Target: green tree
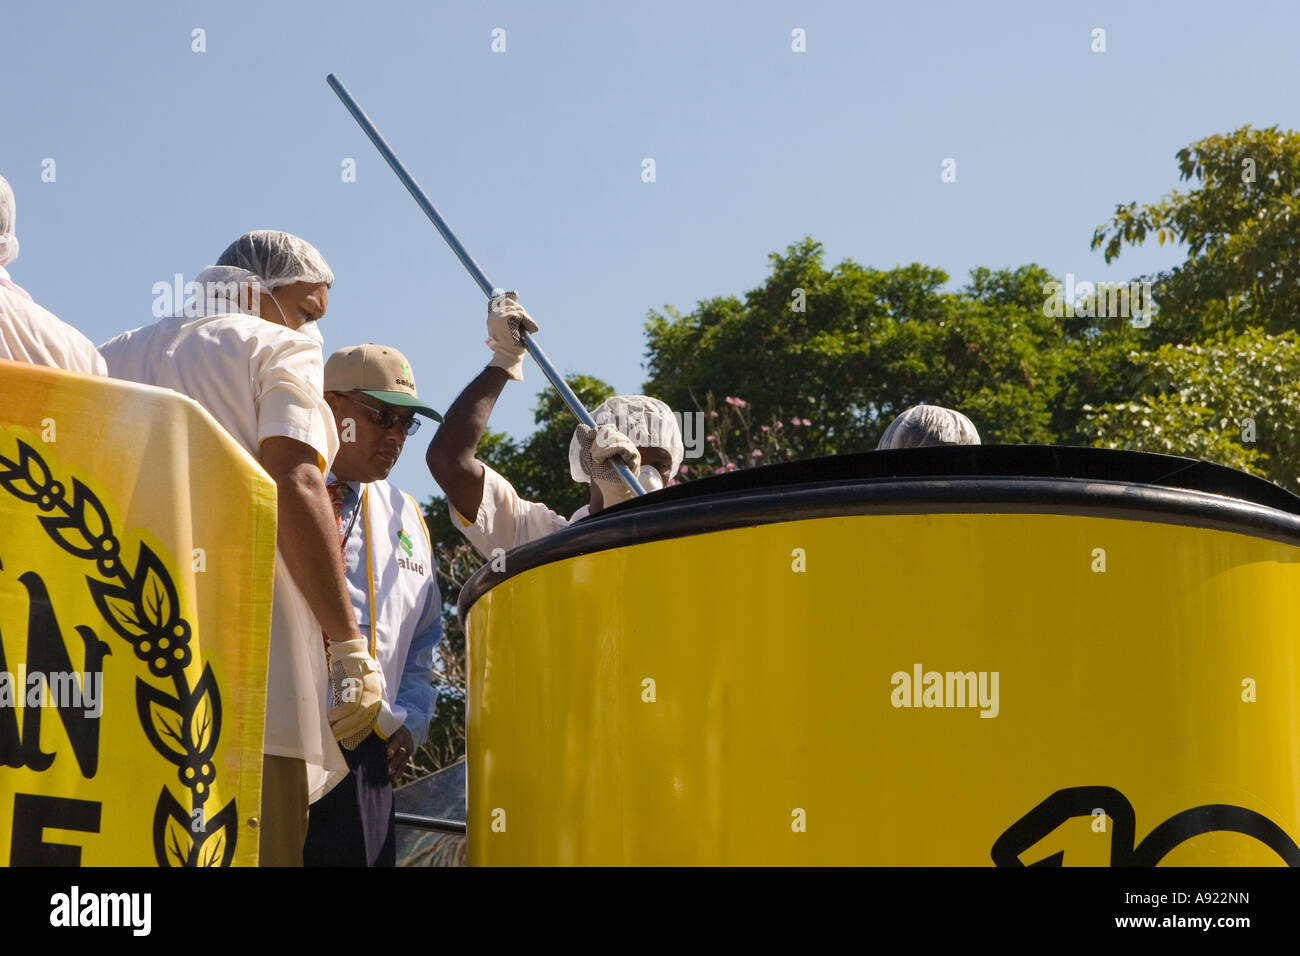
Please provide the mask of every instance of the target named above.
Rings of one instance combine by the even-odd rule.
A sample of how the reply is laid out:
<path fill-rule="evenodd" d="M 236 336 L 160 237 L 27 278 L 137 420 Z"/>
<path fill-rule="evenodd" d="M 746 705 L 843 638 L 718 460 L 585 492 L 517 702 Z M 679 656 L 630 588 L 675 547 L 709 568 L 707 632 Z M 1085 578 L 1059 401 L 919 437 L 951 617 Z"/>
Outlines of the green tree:
<path fill-rule="evenodd" d="M 1103 402 L 1085 400 L 1084 433 L 1093 445 L 1165 452 L 1203 458 L 1263 475 L 1292 491 L 1299 490 L 1300 454 L 1296 432 L 1300 372 L 1294 332 L 1300 321 L 1300 134 L 1246 126 L 1232 133 L 1207 137 L 1178 152 L 1180 178 L 1197 184 L 1186 194 L 1175 190 L 1157 203 L 1118 205 L 1110 222 L 1094 231 L 1093 249 L 1103 246 L 1107 262 L 1117 259 L 1126 245 L 1142 244 L 1149 235 L 1187 244 L 1184 262 L 1151 277 L 1159 310 L 1152 325 L 1142 331 L 1147 347 L 1130 353 L 1127 372 L 1128 396 Z"/>
<path fill-rule="evenodd" d="M 1221 332 L 1257 327 L 1270 334 L 1300 327 L 1300 134 L 1272 127 L 1258 131 L 1247 125 L 1229 134 L 1209 136 L 1177 152 L 1180 179 L 1196 183 L 1188 192 L 1173 190 L 1159 202 L 1118 204 L 1110 222 L 1095 229 L 1091 247 L 1103 247 L 1106 263 L 1118 259 L 1125 245 L 1141 245 L 1148 237 L 1187 244 L 1187 260 L 1151 277 L 1160 314 L 1149 331 L 1152 343 L 1187 342 Z"/>
<path fill-rule="evenodd" d="M 987 442 L 1038 442 L 1083 441 L 1081 404 L 1119 400 L 1132 377 L 1129 355 L 1138 340 L 1130 325 L 1083 318 L 1061 321 L 1044 309 L 1050 274 L 1034 264 L 1011 270 L 974 269 L 966 286 L 955 293 L 942 291 L 949 278 L 942 270 L 915 264 L 883 272 L 846 260 L 827 271 L 821 245 L 810 238 L 772 255 L 769 279 L 743 296 L 703 300 L 688 316 L 669 307 L 647 319 L 647 390 L 681 411 L 704 410 L 708 394 L 745 399 L 755 422 L 809 417 L 813 427 L 786 436 L 798 458 L 871 449 L 894 415 L 922 401 L 958 408 L 973 419 Z M 738 459 L 746 450 L 742 443 L 724 448 L 724 459 Z"/>
<path fill-rule="evenodd" d="M 1141 373 L 1135 400 L 1085 408 L 1088 415 L 1085 431 L 1096 446 L 1134 449 L 1197 457 L 1264 476 L 1293 492 L 1300 492 L 1300 339 L 1292 331 L 1273 337 L 1255 328 L 1237 334 L 1223 333 L 1201 343 L 1168 345 L 1134 357 Z"/>

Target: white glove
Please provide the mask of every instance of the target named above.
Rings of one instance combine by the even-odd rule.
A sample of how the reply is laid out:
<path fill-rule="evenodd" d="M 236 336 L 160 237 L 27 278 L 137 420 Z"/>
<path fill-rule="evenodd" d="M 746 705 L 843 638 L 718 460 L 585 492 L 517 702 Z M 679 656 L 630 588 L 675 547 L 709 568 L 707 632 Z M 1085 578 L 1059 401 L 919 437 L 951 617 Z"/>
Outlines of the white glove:
<path fill-rule="evenodd" d="M 371 733 L 380 712 L 383 690 L 383 684 L 379 667 L 369 652 L 367 641 L 362 638 L 349 641 L 329 642 L 327 660 L 333 689 L 335 706 L 327 712 L 327 717 L 336 738 L 342 746 L 353 749 Z"/>
<path fill-rule="evenodd" d="M 523 381 L 523 358 L 527 352 L 518 335 L 520 328 L 529 333 L 536 333 L 539 329 L 538 325 L 517 301 L 517 292 L 509 291 L 490 300 L 487 322 L 489 337 L 486 342 L 494 354 L 488 366 L 503 368 L 512 380 Z"/>
<path fill-rule="evenodd" d="M 583 468 L 600 489 L 604 506 L 610 506 L 636 496 L 619 475 L 613 463 L 615 459 L 621 460 L 635 475 L 640 467 L 640 453 L 630 438 L 617 430 L 612 424 L 603 424 L 594 429 L 584 425 L 577 426 L 577 435 L 580 448 L 580 458 Z"/>

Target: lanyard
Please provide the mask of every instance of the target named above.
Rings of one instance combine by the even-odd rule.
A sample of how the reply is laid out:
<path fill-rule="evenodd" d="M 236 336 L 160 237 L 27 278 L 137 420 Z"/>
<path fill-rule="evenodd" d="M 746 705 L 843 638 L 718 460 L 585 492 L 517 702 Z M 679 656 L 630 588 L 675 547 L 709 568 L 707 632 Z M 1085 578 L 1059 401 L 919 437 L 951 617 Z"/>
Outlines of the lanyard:
<path fill-rule="evenodd" d="M 346 555 L 346 544 L 359 514 L 364 511 L 363 531 L 363 541 L 366 565 L 368 605 L 370 624 L 369 646 L 372 658 L 377 652 L 377 635 L 373 560 L 371 549 L 369 519 L 369 505 L 368 498 L 370 487 L 369 483 L 364 483 L 360 498 L 348 523 L 340 539 L 340 546 L 344 561 L 344 573 L 347 574 Z"/>
<path fill-rule="evenodd" d="M 366 561 L 368 588 L 368 598 L 370 625 L 370 638 L 369 643 L 371 656 L 374 657 L 376 650 L 376 616 L 374 596 L 374 585 L 373 562 L 370 545 L 370 536 L 368 527 L 369 513 L 368 500 L 369 484 L 364 484 L 362 492 L 344 531 L 340 535 L 340 550 L 343 561 L 343 567 L 345 579 L 347 574 L 346 545 L 359 514 L 364 510 L 366 514 L 366 521 L 363 525 L 364 546 Z M 322 637 L 328 650 L 328 639 L 322 627 Z"/>
<path fill-rule="evenodd" d="M 346 556 L 346 544 L 351 534 L 352 529 L 362 508 L 362 501 L 358 500 L 357 504 L 354 508 L 353 514 L 349 520 L 345 529 L 340 535 L 340 548 L 342 553 Z"/>

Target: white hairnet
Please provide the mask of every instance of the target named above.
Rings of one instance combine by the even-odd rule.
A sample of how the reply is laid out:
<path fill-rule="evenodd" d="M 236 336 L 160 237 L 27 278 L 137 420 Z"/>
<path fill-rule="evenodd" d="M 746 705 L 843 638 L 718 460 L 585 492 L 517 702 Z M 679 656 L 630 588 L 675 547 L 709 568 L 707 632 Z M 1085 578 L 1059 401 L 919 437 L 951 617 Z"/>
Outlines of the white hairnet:
<path fill-rule="evenodd" d="M 630 439 L 637 446 L 663 449 L 670 455 L 672 462 L 668 479 L 676 475 L 684 459 L 684 447 L 678 422 L 670 408 L 660 400 L 644 395 L 625 395 L 608 398 L 592 414 L 596 425 L 611 424 Z M 571 475 L 576 482 L 589 482 L 590 478 L 582 466 L 580 459 L 580 449 L 576 428 L 570 444 L 569 455 Z"/>
<path fill-rule="evenodd" d="M 196 291 L 192 298 L 185 301 L 183 310 L 176 313 L 192 317 L 242 313 L 254 315 L 259 314 L 256 310 L 264 284 L 261 278 L 247 269 L 231 266 L 216 265 L 206 267 L 195 278 Z M 311 339 L 323 348 L 324 342 L 316 320 L 304 323 L 297 331 Z"/>
<path fill-rule="evenodd" d="M 270 290 L 298 282 L 323 283 L 331 287 L 335 277 L 320 252 L 304 240 L 288 233 L 271 230 L 255 230 L 240 237 L 227 248 L 217 260 L 217 265 L 242 268 L 262 278 L 264 289 Z"/>
<path fill-rule="evenodd" d="M 6 179 L 0 175 L 0 267 L 7 265 L 19 256 L 19 244 L 15 233 L 16 223 L 16 204 L 13 191 Z"/>
<path fill-rule="evenodd" d="M 970 419 L 961 413 L 945 407 L 921 404 L 905 410 L 888 426 L 877 445 L 877 449 L 890 449 L 959 444 L 981 444 L 980 436 Z"/>

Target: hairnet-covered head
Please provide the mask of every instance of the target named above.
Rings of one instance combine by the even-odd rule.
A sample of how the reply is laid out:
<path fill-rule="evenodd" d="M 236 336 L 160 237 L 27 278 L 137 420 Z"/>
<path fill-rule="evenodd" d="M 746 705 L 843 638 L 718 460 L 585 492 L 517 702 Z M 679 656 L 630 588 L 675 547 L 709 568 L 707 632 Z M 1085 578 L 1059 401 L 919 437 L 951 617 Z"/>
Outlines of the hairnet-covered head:
<path fill-rule="evenodd" d="M 905 410 L 888 426 L 877 445 L 877 449 L 893 449 L 944 445 L 981 444 L 980 437 L 973 423 L 962 413 L 940 406 L 921 404 Z"/>
<path fill-rule="evenodd" d="M 610 424 L 625 435 L 638 447 L 661 448 L 672 458 L 669 480 L 678 473 L 684 457 L 684 447 L 679 424 L 669 407 L 658 399 L 641 395 L 623 395 L 608 398 L 592 413 L 596 426 Z M 590 482 L 590 477 L 581 464 L 581 450 L 576 429 L 570 443 L 569 456 L 571 475 L 576 482 Z"/>
<path fill-rule="evenodd" d="M 19 256 L 19 244 L 15 233 L 16 223 L 16 204 L 13 191 L 6 179 L 0 175 L 0 267 L 7 265 Z"/>
<path fill-rule="evenodd" d="M 263 287 L 268 290 L 300 282 L 307 282 L 332 286 L 335 277 L 320 252 L 304 240 L 288 233 L 271 230 L 257 230 L 245 234 L 233 242 L 218 258 L 216 265 L 245 269 L 261 278 Z"/>

